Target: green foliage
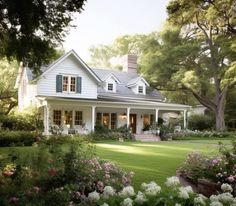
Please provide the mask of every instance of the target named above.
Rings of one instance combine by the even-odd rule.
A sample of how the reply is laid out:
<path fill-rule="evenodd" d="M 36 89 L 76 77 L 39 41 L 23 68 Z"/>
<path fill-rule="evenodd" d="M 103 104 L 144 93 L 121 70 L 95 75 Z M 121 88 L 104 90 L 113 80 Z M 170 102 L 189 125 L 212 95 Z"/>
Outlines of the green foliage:
<path fill-rule="evenodd" d="M 214 128 L 215 122 L 214 118 L 212 116 L 206 115 L 191 115 L 188 120 L 188 128 L 192 130 L 201 130 L 199 131 L 205 130 L 209 130 Z"/>
<path fill-rule="evenodd" d="M 0 86 L 0 116 L 9 114 L 12 109 L 17 105 L 17 92 L 15 88 L 14 87 L 16 79 L 17 71 L 17 63 L 18 62 L 14 61 L 9 62 L 4 58 L 0 60 L 0 69 L 1 73 Z"/>
<path fill-rule="evenodd" d="M 0 130 L 0 147 L 18 146 L 32 146 L 32 144 L 36 141 L 36 137 L 35 133 L 30 132 L 26 131 L 8 131 Z"/>
<path fill-rule="evenodd" d="M 37 109 L 38 108 L 30 108 L 23 110 L 25 111 L 20 112 L 16 112 L 13 114 L 6 116 L 1 116 L 0 119 L 1 124 L 2 122 L 2 127 L 3 129 L 14 130 L 34 131 L 35 131 L 39 133 L 43 131 L 43 121 L 42 121 Z"/>
<path fill-rule="evenodd" d="M 130 128 L 126 128 L 128 127 L 125 125 L 121 127 L 114 129 L 109 129 L 105 127 L 102 125 L 96 125 L 95 128 L 95 132 L 88 135 L 89 138 L 95 140 L 118 140 L 119 138 L 126 139 L 133 139 L 133 136 L 130 130 Z"/>
<path fill-rule="evenodd" d="M 55 46 L 62 42 L 67 32 L 67 27 L 70 26 L 73 19 L 73 13 L 77 12 L 81 12 L 84 0 L 63 0 L 43 1 L 23 0 L 21 1 L 9 0 L 7 1 L 1 1 L 0 6 L 1 7 L 0 14 L 0 31 L 1 35 L 0 54 L 1 56 L 5 56 L 9 58 L 13 57 L 20 61 L 24 61 L 29 67 L 34 68 L 37 74 L 40 65 L 47 63 L 56 55 Z"/>
<path fill-rule="evenodd" d="M 102 192 L 105 184 L 111 185 L 113 187 L 118 191 L 131 182 L 131 174 L 125 172 L 114 164 L 106 161 L 101 160 L 94 155 L 94 147 L 93 147 L 82 140 L 72 140 L 69 142 L 66 141 L 62 146 L 61 142 L 44 141 L 39 143 L 37 148 L 29 154 L 20 154 L 12 150 L 8 157 L 4 159 L 0 159 L 0 178 L 1 182 L 0 187 L 0 205 L 7 205 L 12 204 L 10 200 L 16 201 L 18 205 L 69 205 L 70 201 L 74 201 L 78 204 L 83 202 L 83 197 L 89 193 L 95 190 Z"/>

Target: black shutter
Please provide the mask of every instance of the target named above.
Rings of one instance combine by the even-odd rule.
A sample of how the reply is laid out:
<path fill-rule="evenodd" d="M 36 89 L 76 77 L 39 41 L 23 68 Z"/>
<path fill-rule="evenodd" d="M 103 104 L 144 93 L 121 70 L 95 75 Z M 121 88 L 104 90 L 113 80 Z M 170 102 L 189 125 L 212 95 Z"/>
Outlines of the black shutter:
<path fill-rule="evenodd" d="M 62 75 L 56 75 L 56 92 L 62 92 Z"/>
<path fill-rule="evenodd" d="M 76 92 L 78 93 L 82 93 L 82 78 L 81 77 L 77 77 L 77 81 Z"/>

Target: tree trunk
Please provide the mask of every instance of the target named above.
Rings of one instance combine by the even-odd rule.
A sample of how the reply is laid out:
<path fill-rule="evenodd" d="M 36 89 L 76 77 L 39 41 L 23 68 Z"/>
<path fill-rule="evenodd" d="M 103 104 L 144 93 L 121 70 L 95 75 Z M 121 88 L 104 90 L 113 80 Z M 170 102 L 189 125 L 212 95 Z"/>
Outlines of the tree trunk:
<path fill-rule="evenodd" d="M 216 129 L 217 131 L 221 131 L 225 130 L 225 126 L 224 113 L 224 109 L 218 109 L 217 107 L 217 110 L 215 114 L 216 118 Z"/>

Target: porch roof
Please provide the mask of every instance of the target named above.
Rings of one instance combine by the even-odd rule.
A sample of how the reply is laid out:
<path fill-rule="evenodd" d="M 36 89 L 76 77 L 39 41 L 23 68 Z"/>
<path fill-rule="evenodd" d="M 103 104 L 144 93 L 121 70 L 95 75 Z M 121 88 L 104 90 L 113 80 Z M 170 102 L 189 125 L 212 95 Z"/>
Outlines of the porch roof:
<path fill-rule="evenodd" d="M 138 100 L 124 99 L 115 99 L 117 100 L 106 98 L 108 99 L 102 98 L 104 99 L 94 99 L 76 98 L 66 97 L 46 96 L 37 96 L 39 99 L 48 101 L 48 100 L 53 102 L 54 101 L 68 104 L 68 102 L 71 102 L 71 104 L 79 103 L 84 104 L 87 106 L 108 107 L 122 108 L 127 107 L 134 108 L 139 109 L 137 108 L 143 109 L 141 108 L 152 109 L 157 109 L 166 110 L 177 111 L 188 110 L 192 107 L 188 105 L 187 105 L 163 102 L 147 101 Z"/>

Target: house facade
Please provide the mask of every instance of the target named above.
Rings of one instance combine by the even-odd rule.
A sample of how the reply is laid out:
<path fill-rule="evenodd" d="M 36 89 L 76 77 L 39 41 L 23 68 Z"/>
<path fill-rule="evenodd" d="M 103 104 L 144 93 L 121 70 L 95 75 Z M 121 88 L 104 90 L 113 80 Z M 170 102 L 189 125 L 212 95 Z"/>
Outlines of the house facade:
<path fill-rule="evenodd" d="M 153 125 L 158 121 L 158 117 L 162 117 L 163 113 L 173 111 L 182 112 L 184 117 L 184 127 L 186 127 L 186 122 L 187 112 L 190 108 L 190 106 L 165 102 L 165 98 L 156 90 L 149 92 L 147 91 L 148 83 L 143 77 L 137 74 L 137 57 L 133 55 L 127 55 L 127 64 L 123 71 L 119 71 L 98 69 L 91 69 L 72 49 L 48 67 L 41 67 L 42 74 L 38 77 L 34 78 L 30 69 L 20 66 L 15 86 L 18 90 L 18 106 L 19 110 L 32 106 L 38 107 L 44 122 L 44 132 L 47 136 L 50 132 L 50 126 L 56 125 L 66 129 L 80 128 L 89 132 L 94 131 L 95 125 L 99 124 L 110 129 L 114 129 L 125 125 L 130 127 L 134 134 L 142 134 L 144 126 Z"/>

